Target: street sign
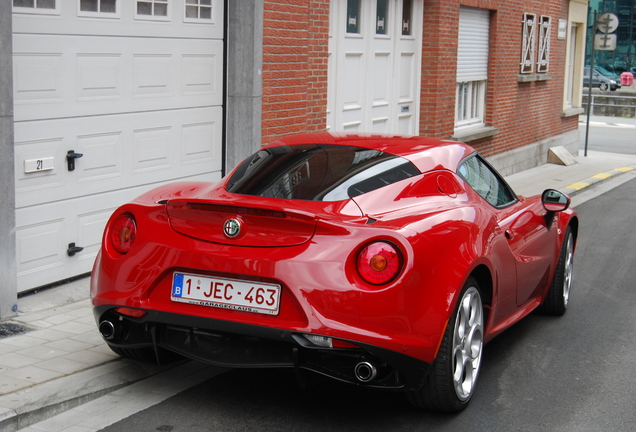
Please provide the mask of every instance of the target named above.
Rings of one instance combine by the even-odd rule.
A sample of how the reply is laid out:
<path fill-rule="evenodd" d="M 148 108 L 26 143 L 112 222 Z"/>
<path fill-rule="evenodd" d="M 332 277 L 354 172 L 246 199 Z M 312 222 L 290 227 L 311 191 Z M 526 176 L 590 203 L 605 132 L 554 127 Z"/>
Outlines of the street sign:
<path fill-rule="evenodd" d="M 604 13 L 598 18 L 597 25 L 597 29 L 605 34 L 612 33 L 618 28 L 619 21 L 616 15 L 612 13 Z"/>
<path fill-rule="evenodd" d="M 596 34 L 594 40 L 594 46 L 595 50 L 606 51 L 615 51 L 617 43 L 617 38 L 616 34 Z"/>

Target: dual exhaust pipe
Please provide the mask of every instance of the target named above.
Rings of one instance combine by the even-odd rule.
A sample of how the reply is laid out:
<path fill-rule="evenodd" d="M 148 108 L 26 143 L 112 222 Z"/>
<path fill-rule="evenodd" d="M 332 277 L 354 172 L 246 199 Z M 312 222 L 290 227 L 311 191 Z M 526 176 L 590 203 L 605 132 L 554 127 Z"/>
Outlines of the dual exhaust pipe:
<path fill-rule="evenodd" d="M 367 383 L 376 379 L 378 372 L 377 367 L 371 362 L 365 360 L 357 363 L 354 368 L 354 374 L 357 380 L 363 383 Z M 100 322 L 99 327 L 99 332 L 105 340 L 113 340 L 117 334 L 117 329 L 112 321 L 106 320 Z"/>
<path fill-rule="evenodd" d="M 115 338 L 116 332 L 116 328 L 115 326 L 112 322 L 108 320 L 103 320 L 105 321 L 101 321 L 98 328 L 100 333 L 105 340 L 112 340 Z"/>
<path fill-rule="evenodd" d="M 368 361 L 359 361 L 354 368 L 354 373 L 357 380 L 363 383 L 367 383 L 374 380 L 377 376 L 377 367 L 372 363 Z"/>

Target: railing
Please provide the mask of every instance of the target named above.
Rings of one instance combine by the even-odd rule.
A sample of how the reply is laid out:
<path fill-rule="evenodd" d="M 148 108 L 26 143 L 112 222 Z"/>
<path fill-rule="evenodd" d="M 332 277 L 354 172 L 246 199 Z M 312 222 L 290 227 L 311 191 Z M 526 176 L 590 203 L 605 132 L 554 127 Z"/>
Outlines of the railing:
<path fill-rule="evenodd" d="M 636 94 L 592 94 L 592 115 L 603 116 L 629 118 L 636 118 Z M 588 96 L 586 92 L 583 96 L 582 106 L 587 110 Z"/>

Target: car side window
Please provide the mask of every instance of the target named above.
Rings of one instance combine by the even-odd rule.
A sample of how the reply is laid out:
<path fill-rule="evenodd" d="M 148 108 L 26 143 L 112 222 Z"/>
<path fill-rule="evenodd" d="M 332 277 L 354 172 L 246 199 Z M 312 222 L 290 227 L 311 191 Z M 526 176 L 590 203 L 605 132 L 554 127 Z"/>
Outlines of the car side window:
<path fill-rule="evenodd" d="M 461 163 L 458 169 L 458 174 L 484 199 L 494 207 L 504 207 L 511 204 L 517 200 L 516 195 L 500 176 L 482 159 L 476 155 L 467 159 Z"/>

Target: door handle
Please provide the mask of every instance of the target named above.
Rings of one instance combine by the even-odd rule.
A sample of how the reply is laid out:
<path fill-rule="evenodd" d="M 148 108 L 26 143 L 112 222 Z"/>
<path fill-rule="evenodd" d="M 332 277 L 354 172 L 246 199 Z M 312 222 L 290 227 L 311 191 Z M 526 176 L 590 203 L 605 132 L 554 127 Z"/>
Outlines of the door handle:
<path fill-rule="evenodd" d="M 75 153 L 74 150 L 68 150 L 67 155 L 66 154 L 68 171 L 74 171 L 75 167 L 75 159 L 80 158 L 84 155 L 81 153 Z"/>
<path fill-rule="evenodd" d="M 68 256 L 72 257 L 73 256 L 77 253 L 81 252 L 84 248 L 82 247 L 76 246 L 76 243 L 72 242 L 73 243 L 69 243 L 67 251 Z"/>

